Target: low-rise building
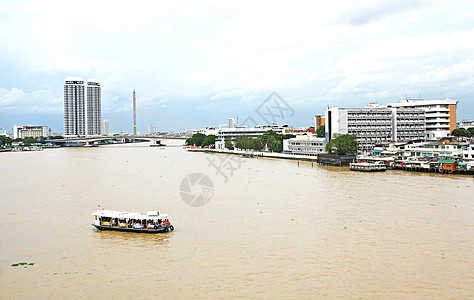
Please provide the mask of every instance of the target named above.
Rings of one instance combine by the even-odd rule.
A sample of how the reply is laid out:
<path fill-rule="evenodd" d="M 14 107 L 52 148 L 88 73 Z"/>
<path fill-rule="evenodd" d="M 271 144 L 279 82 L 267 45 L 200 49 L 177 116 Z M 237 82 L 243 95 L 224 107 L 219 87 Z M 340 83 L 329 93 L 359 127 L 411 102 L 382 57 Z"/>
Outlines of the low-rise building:
<path fill-rule="evenodd" d="M 13 128 L 13 139 L 31 137 L 33 138 L 46 137 L 48 136 L 48 128 L 47 126 L 35 125 L 14 125 Z"/>
<path fill-rule="evenodd" d="M 294 138 L 287 139 L 283 140 L 283 153 L 288 154 L 302 155 L 313 156 L 317 156 L 318 154 L 325 153 L 326 139 L 324 138 L 319 138 L 315 136 L 302 135 Z"/>

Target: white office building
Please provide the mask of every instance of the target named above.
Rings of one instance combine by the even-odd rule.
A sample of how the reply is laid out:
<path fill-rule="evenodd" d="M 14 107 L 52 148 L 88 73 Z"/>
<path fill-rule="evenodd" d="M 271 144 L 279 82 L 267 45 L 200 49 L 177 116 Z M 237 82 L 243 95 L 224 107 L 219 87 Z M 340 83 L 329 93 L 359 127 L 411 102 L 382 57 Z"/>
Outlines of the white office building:
<path fill-rule="evenodd" d="M 395 103 L 387 104 L 387 107 L 400 108 L 414 108 L 421 109 L 425 112 L 426 122 L 426 139 L 433 140 L 449 136 L 454 129 L 456 129 L 456 112 L 458 100 L 453 100 L 448 98 L 444 100 L 429 100 L 411 99 L 403 100 L 399 103 Z"/>
<path fill-rule="evenodd" d="M 64 133 L 66 137 L 77 136 L 96 135 L 100 135 L 101 125 L 101 90 L 100 83 L 96 80 L 91 80 L 85 81 L 79 77 L 68 77 L 65 79 L 64 92 Z"/>
<path fill-rule="evenodd" d="M 34 125 L 14 125 L 13 128 L 13 139 L 31 137 L 33 138 L 46 137 L 48 136 L 48 127 L 46 126 Z"/>
<path fill-rule="evenodd" d="M 310 135 L 302 135 L 294 138 L 288 139 L 283 140 L 283 153 L 287 154 L 300 155 L 313 156 L 317 156 L 318 154 L 325 153 L 326 142 L 326 138 L 319 138 L 313 135 L 309 136 Z"/>
<path fill-rule="evenodd" d="M 328 141 L 332 138 L 334 134 L 351 134 L 356 135 L 358 144 L 358 153 L 368 153 L 372 151 L 375 145 L 388 145 L 389 142 L 397 141 L 418 140 L 424 140 L 425 133 L 424 110 L 413 109 L 389 108 L 379 106 L 376 104 L 370 104 L 364 108 L 331 108 L 326 111 L 325 120 L 326 140 Z"/>
<path fill-rule="evenodd" d="M 110 134 L 109 127 L 109 123 L 108 119 L 106 119 L 101 122 L 101 134 L 107 136 Z"/>

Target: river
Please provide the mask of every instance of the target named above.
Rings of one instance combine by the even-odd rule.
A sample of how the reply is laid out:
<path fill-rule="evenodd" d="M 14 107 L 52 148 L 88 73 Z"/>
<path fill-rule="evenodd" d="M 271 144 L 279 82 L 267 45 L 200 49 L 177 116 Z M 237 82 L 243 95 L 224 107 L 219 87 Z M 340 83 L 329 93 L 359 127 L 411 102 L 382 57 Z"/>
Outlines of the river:
<path fill-rule="evenodd" d="M 0 153 L 0 205 L 1 219 L 0 242 L 0 297 L 5 299 L 32 298 L 163 298 L 180 299 L 203 298 L 365 298 L 369 299 L 474 298 L 474 181 L 473 177 L 391 171 L 380 173 L 357 173 L 344 168 L 319 167 L 308 162 L 258 158 L 244 159 L 234 156 L 187 152 L 180 147 L 150 147 L 146 143 L 87 148 L 63 148 L 32 152 Z M 168 213 L 175 228 L 174 232 L 154 235 L 97 231 L 92 226 L 92 214 L 99 206 L 106 209 L 147 211 L 152 210 Z M 209 203 L 199 207 L 191 207 L 180 198 L 181 181 L 193 172 L 207 175 L 214 186 Z M 200 193 L 198 186 L 193 186 L 193 193 Z M 20 262 L 35 264 L 11 266 Z M 176 145 L 180 141 L 164 141 Z"/>

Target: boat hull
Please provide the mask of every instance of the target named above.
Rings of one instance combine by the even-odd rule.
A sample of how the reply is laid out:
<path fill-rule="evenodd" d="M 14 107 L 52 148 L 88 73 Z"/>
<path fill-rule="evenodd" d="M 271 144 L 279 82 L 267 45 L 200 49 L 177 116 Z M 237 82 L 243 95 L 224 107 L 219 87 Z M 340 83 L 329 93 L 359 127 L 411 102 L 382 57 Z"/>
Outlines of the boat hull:
<path fill-rule="evenodd" d="M 132 232 L 137 233 L 146 233 L 150 234 L 163 233 L 174 230 L 174 227 L 171 225 L 157 229 L 139 229 L 133 228 L 115 227 L 105 226 L 93 224 L 90 224 L 99 230 L 110 231 Z"/>

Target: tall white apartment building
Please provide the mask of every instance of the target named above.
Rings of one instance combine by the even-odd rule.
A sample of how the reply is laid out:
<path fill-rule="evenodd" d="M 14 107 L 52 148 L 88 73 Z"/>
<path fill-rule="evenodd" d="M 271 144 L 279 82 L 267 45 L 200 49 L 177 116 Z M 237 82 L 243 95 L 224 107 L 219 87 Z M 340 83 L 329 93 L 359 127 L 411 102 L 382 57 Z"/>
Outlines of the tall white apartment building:
<path fill-rule="evenodd" d="M 86 83 L 87 88 L 86 93 L 87 104 L 86 107 L 86 121 L 87 119 L 86 129 L 87 135 L 92 135 L 92 136 L 101 134 L 101 88 L 100 83 L 96 80 L 89 79 Z"/>
<path fill-rule="evenodd" d="M 424 110 L 426 118 L 426 138 L 429 140 L 435 140 L 444 137 L 449 136 L 452 131 L 456 128 L 456 111 L 458 100 L 453 100 L 448 98 L 444 100 L 421 100 L 417 99 L 413 100 L 411 99 L 403 100 L 399 103 L 395 103 L 387 104 L 387 107 L 400 108 L 415 108 Z"/>
<path fill-rule="evenodd" d="M 386 145 L 392 141 L 424 140 L 425 134 L 424 111 L 415 109 L 399 109 L 395 108 L 391 109 L 373 104 L 371 104 L 365 108 L 331 108 L 326 111 L 325 118 L 325 122 L 326 138 L 328 142 L 335 133 L 340 134 L 351 134 L 356 135 L 358 144 L 358 152 L 363 153 L 367 153 L 372 151 L 375 145 Z"/>
<path fill-rule="evenodd" d="M 20 138 L 33 137 L 31 138 L 47 137 L 48 135 L 48 127 L 46 126 L 32 125 L 13 125 L 13 138 L 15 139 Z"/>
<path fill-rule="evenodd" d="M 85 123 L 85 105 L 84 101 L 85 97 L 85 89 L 84 80 L 79 77 L 68 77 L 65 79 L 64 92 L 64 136 L 83 136 L 86 134 Z"/>
<path fill-rule="evenodd" d="M 81 77 L 68 77 L 65 79 L 64 92 L 64 132 L 65 136 L 75 136 L 96 135 L 100 135 L 101 111 L 101 92 L 100 83 L 95 80 L 84 81 Z"/>

